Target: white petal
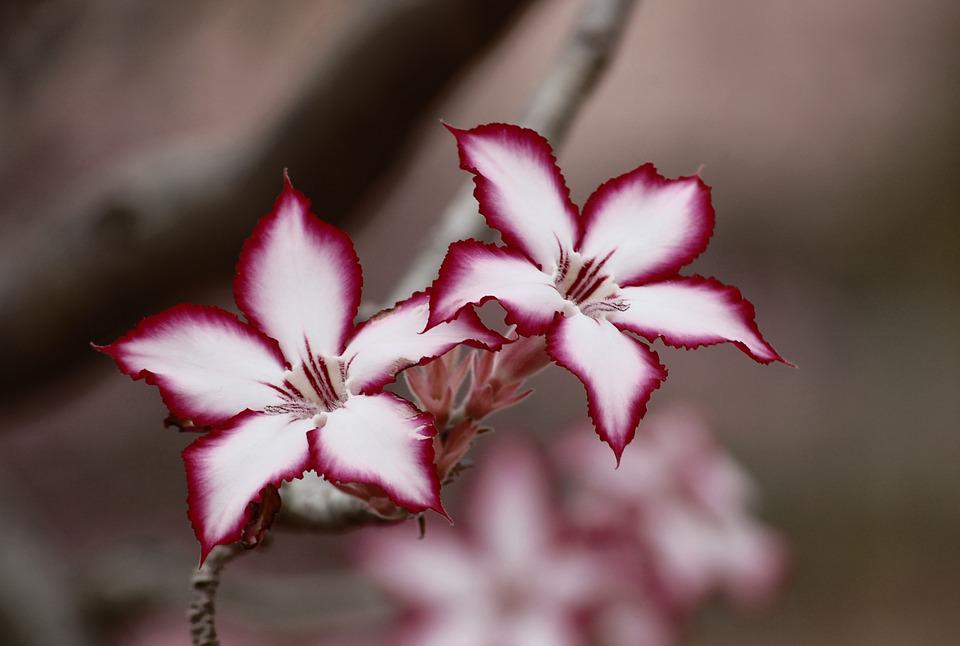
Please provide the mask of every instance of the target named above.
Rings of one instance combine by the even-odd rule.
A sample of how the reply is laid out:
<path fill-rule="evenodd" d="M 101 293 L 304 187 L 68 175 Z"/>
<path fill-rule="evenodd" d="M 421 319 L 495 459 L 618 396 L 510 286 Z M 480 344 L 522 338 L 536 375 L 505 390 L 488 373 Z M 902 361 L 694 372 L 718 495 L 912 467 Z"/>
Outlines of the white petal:
<path fill-rule="evenodd" d="M 310 435 L 317 471 L 331 481 L 371 484 L 381 487 L 393 502 L 412 512 L 432 509 L 444 515 L 439 496 L 439 483 L 434 460 L 433 438 L 436 433 L 431 417 L 419 411 L 407 402 L 389 393 L 358 395 L 349 397 L 343 407 L 329 412 L 325 425 Z"/>
<path fill-rule="evenodd" d="M 467 310 L 450 322 L 437 325 L 426 332 L 422 332 L 428 321 L 429 311 L 429 297 L 427 293 L 419 293 L 376 315 L 360 326 L 344 351 L 344 361 L 348 366 L 347 387 L 354 393 L 375 391 L 393 380 L 397 372 L 426 359 L 439 356 L 465 341 L 474 346 L 497 350 L 506 339 L 487 329 L 473 311 Z"/>
<path fill-rule="evenodd" d="M 519 333 L 527 336 L 545 333 L 556 313 L 565 307 L 566 302 L 555 289 L 552 277 L 539 270 L 518 252 L 510 249 L 484 244 L 471 239 L 451 244 L 431 292 L 430 316 L 429 327 L 450 320 L 463 308 L 470 304 L 479 304 L 491 298 L 496 299 L 508 313 L 507 323 L 516 324 Z"/>
<path fill-rule="evenodd" d="M 287 182 L 272 212 L 261 220 L 245 245 L 240 258 L 234 290 L 237 303 L 250 320 L 278 342 L 290 364 L 307 358 L 305 344 L 309 341 L 313 355 L 336 356 L 340 354 L 358 308 L 362 279 L 359 263 L 351 241 L 343 232 L 324 222 L 309 212 L 309 201 Z"/>
<path fill-rule="evenodd" d="M 548 142 L 534 131 L 507 124 L 488 124 L 466 131 L 448 127 L 457 139 L 462 168 L 476 174 L 476 195 L 480 210 L 490 225 L 500 231 L 506 243 L 524 252 L 547 272 L 555 268 L 560 248 L 571 251 L 578 235 L 578 215 Z"/>
<path fill-rule="evenodd" d="M 621 289 L 621 295 L 630 305 L 628 310 L 610 312 L 607 318 L 616 325 L 637 333 L 651 340 L 659 336 L 669 345 L 688 348 L 730 341 L 759 362 L 783 361 L 779 354 L 763 339 L 756 325 L 754 308 L 735 288 L 724 285 L 715 280 L 694 276 Z"/>
<path fill-rule="evenodd" d="M 189 515 L 202 548 L 203 559 L 213 546 L 238 540 L 248 519 L 246 512 L 248 505 L 267 484 L 278 486 L 281 481 L 301 476 L 309 463 L 307 432 L 315 426 L 309 419 L 296 419 L 290 416 L 244 413 L 223 427 L 206 434 L 185 449 L 183 455 L 187 470 Z"/>
<path fill-rule="evenodd" d="M 619 461 L 623 449 L 632 438 L 652 393 L 666 377 L 666 371 L 653 351 L 643 344 L 621 332 L 605 319 L 596 320 L 579 313 L 558 320 L 548 334 L 548 352 L 560 364 L 573 372 L 585 385 L 588 397 L 588 409 L 600 437 L 610 445 Z"/>
<path fill-rule="evenodd" d="M 218 308 L 189 305 L 181 305 L 143 320 L 133 331 L 110 345 L 97 348 L 113 357 L 123 371 L 135 379 L 143 378 L 159 387 L 166 403 L 174 414 L 202 425 L 223 421 L 247 409 L 258 410 L 278 400 L 278 394 L 269 385 L 283 382 L 284 362 L 275 343 L 228 312 Z"/>
<path fill-rule="evenodd" d="M 583 237 L 578 250 L 583 256 L 603 258 L 612 253 L 605 266 L 620 286 L 675 274 L 679 268 L 689 263 L 706 248 L 714 227 L 714 211 L 711 204 L 710 189 L 696 176 L 670 180 L 660 176 L 653 164 L 646 164 L 631 172 L 606 182 L 588 199 L 583 212 Z"/>

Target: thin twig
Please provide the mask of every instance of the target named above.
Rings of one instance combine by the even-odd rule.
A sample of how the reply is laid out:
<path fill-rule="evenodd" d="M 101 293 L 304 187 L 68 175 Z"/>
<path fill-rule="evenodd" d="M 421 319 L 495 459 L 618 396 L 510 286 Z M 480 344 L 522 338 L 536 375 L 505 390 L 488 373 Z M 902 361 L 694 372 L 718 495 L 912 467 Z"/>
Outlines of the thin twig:
<path fill-rule="evenodd" d="M 240 554 L 244 550 L 238 542 L 230 545 L 220 545 L 211 550 L 202 566 L 195 571 L 191 579 L 191 585 L 193 596 L 188 611 L 190 630 L 194 646 L 220 646 L 215 623 L 215 600 L 221 574 L 226 564 Z"/>
<path fill-rule="evenodd" d="M 521 123 L 537 131 L 549 140 L 555 149 L 562 146 L 575 116 L 583 105 L 612 58 L 621 39 L 636 0 L 588 0 L 582 10 L 573 32 L 535 94 Z M 479 215 L 472 180 L 466 182 L 458 191 L 411 267 L 387 298 L 384 307 L 389 307 L 432 282 L 451 242 L 462 239 L 482 237 L 485 223 Z"/>

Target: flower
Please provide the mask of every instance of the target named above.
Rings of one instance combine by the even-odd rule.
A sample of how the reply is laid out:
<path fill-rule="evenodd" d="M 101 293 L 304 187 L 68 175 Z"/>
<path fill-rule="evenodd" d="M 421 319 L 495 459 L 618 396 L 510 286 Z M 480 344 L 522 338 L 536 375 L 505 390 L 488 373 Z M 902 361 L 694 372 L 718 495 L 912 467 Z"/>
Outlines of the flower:
<path fill-rule="evenodd" d="M 464 528 L 431 527 L 422 541 L 405 528 L 380 529 L 360 543 L 366 572 L 402 604 L 409 620 L 398 638 L 388 642 L 421 646 L 571 646 L 588 643 L 587 633 L 595 628 L 589 618 L 619 594 L 617 565 L 593 547 L 565 533 L 563 525 L 555 515 L 547 474 L 524 443 L 500 441 L 479 467 L 468 501 L 468 512 Z"/>
<path fill-rule="evenodd" d="M 173 416 L 211 429 L 183 451 L 188 481 L 189 516 L 202 548 L 201 562 L 214 545 L 238 541 L 249 518 L 251 503 L 260 502 L 262 490 L 313 470 L 332 482 L 358 483 L 381 488 L 393 502 L 411 512 L 432 509 L 442 514 L 432 438 L 437 434 L 432 418 L 404 400 L 381 389 L 403 368 L 442 354 L 463 342 L 480 347 L 498 347 L 506 340 L 485 328 L 473 312 L 420 335 L 427 320 L 428 293 L 418 293 L 356 327 L 353 322 L 359 307 L 362 278 L 358 257 L 347 235 L 308 212 L 309 202 L 285 177 L 284 188 L 272 211 L 260 221 L 242 249 L 234 285 L 235 298 L 248 323 L 219 308 L 182 304 L 143 320 L 132 332 L 100 350 L 112 357 L 127 375 L 156 385 Z"/>
<path fill-rule="evenodd" d="M 715 222 L 709 187 L 697 176 L 666 179 L 649 163 L 604 183 L 589 197 L 581 213 L 573 203 L 548 142 L 534 131 L 507 124 L 488 124 L 466 131 L 447 126 L 457 139 L 462 168 L 474 174 L 479 208 L 490 226 L 500 231 L 506 246 L 486 245 L 472 239 L 451 244 L 433 287 L 428 328 L 452 319 L 467 306 L 496 298 L 521 335 L 546 335 L 548 351 L 555 362 L 573 372 L 587 388 L 589 412 L 600 437 L 610 445 L 618 459 L 633 436 L 652 393 L 668 374 L 651 348 L 625 331 L 652 341 L 658 337 L 671 346 L 689 348 L 729 341 L 759 362 L 785 361 L 762 337 L 754 321 L 754 307 L 736 289 L 709 278 L 676 274 L 705 250 Z"/>
<path fill-rule="evenodd" d="M 741 467 L 713 440 L 701 419 L 687 408 L 673 408 L 650 418 L 637 440 L 629 447 L 630 460 L 618 470 L 604 468 L 610 455 L 577 431 L 572 433 L 556 446 L 557 468 L 572 474 L 577 484 L 570 511 L 584 530 L 603 536 L 617 535 L 647 557 L 642 561 L 669 612 L 687 614 L 713 593 L 721 592 L 740 606 L 758 605 L 770 599 L 784 576 L 787 560 L 783 540 L 751 515 L 756 496 L 753 484 Z"/>

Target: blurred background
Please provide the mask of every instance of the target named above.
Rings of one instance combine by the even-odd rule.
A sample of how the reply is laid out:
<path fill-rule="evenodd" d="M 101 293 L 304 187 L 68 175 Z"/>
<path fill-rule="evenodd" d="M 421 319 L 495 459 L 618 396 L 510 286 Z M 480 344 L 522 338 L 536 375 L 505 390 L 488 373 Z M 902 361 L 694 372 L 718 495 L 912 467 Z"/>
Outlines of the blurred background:
<path fill-rule="evenodd" d="M 239 245 L 278 194 L 284 166 L 319 214 L 352 234 L 364 268 L 366 300 L 384 298 L 465 178 L 440 118 L 460 126 L 518 118 L 571 28 L 580 3 L 574 0 L 407 0 L 153 3 L 7 0 L 0 7 L 0 375 L 0 614 L 4 644 L 186 644 L 187 579 L 199 553 L 185 514 L 185 483 L 179 453 L 192 437 L 162 427 L 165 411 L 155 390 L 127 379 L 86 344 L 108 342 L 147 315 L 183 300 L 231 306 L 230 283 Z M 764 520 L 787 536 L 794 554 L 792 578 L 773 607 L 746 617 L 717 606 L 701 614 L 688 639 L 693 645 L 947 644 L 959 633 L 960 455 L 960 191 L 957 150 L 960 139 L 960 5 L 946 0 L 750 1 L 703 2 L 647 0 L 635 10 L 614 63 L 576 119 L 558 159 L 578 204 L 602 181 L 652 159 L 667 176 L 691 174 L 703 163 L 718 214 L 713 243 L 691 269 L 738 286 L 755 305 L 763 333 L 798 369 L 758 366 L 727 345 L 692 352 L 656 347 L 671 376 L 650 407 L 692 403 L 761 488 Z M 344 536 L 277 534 L 270 548 L 233 564 L 222 585 L 219 614 L 225 643 L 319 643 L 386 615 L 381 599 L 352 573 Z M 537 377 L 535 396 L 493 420 L 499 433 L 534 433 L 545 441 L 586 413 L 581 385 L 555 368 Z M 444 493 L 456 516 L 459 482 Z"/>

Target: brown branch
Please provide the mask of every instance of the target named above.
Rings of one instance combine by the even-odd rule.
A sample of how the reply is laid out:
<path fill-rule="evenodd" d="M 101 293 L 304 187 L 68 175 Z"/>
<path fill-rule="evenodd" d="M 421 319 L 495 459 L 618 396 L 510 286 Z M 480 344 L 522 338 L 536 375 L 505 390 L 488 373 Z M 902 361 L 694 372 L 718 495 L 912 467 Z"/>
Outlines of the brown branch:
<path fill-rule="evenodd" d="M 226 564 L 238 556 L 244 550 L 238 542 L 230 545 L 220 545 L 211 550 L 202 566 L 195 571 L 191 579 L 192 599 L 187 613 L 193 646 L 220 646 L 215 623 L 215 600 L 221 574 Z"/>

